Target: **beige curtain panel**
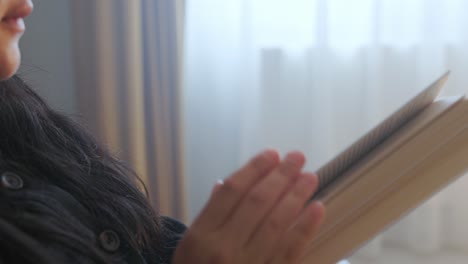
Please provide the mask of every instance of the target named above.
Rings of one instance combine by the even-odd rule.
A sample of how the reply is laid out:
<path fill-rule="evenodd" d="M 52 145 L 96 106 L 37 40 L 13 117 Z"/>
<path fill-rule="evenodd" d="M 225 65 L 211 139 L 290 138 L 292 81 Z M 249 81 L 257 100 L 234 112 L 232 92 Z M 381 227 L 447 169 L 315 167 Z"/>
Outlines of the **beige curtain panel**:
<path fill-rule="evenodd" d="M 186 193 L 183 164 L 181 108 L 181 61 L 183 28 L 182 23 L 183 6 L 181 1 L 147 0 L 97 0 L 95 1 L 73 1 L 74 39 L 79 112 L 91 130 L 113 151 L 133 168 L 144 181 L 149 192 L 151 201 L 163 214 L 186 220 Z"/>

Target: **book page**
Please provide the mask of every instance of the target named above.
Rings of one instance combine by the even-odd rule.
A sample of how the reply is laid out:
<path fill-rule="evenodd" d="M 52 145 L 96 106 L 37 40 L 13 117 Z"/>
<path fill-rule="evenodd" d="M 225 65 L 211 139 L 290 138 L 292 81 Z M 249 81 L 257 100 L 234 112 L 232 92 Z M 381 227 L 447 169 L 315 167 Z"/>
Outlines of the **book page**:
<path fill-rule="evenodd" d="M 319 178 L 319 187 L 312 199 L 319 199 L 323 190 L 361 159 L 368 153 L 381 143 L 393 133 L 432 103 L 440 92 L 444 84 L 448 78 L 449 72 L 447 72 L 412 99 L 374 128 L 358 140 L 332 160 L 323 166 L 316 172 Z"/>

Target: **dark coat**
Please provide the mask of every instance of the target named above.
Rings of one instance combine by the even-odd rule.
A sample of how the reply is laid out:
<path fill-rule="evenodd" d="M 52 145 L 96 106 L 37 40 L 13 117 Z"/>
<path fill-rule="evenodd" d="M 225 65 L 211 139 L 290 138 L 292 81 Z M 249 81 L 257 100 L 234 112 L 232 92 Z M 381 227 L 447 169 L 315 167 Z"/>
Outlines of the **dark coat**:
<path fill-rule="evenodd" d="M 174 219 L 162 217 L 162 229 L 165 234 L 163 244 L 162 254 L 157 256 L 158 260 L 148 259 L 141 253 L 129 250 L 128 241 L 122 241 L 116 230 L 108 229 L 93 232 L 99 224 L 92 222 L 88 211 L 71 194 L 56 186 L 19 171 L 13 171 L 4 167 L 0 167 L 0 210 L 4 212 L 0 222 L 0 263 L 101 263 L 95 255 L 102 255 L 107 256 L 110 263 L 130 263 L 134 264 L 159 263 L 170 263 L 173 252 L 185 229 L 184 225 Z M 42 203 L 39 207 L 36 203 Z M 12 212 L 6 215 L 5 212 Z"/>

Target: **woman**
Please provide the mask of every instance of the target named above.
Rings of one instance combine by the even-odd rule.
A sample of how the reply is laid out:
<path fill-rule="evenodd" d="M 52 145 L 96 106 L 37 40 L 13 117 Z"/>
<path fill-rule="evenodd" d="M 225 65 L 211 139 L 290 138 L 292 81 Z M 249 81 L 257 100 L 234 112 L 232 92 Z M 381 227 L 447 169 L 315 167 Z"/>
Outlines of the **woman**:
<path fill-rule="evenodd" d="M 171 219 L 158 216 L 151 208 L 135 182 L 135 175 L 104 149 L 86 132 L 68 118 L 50 109 L 21 79 L 14 75 L 20 63 L 19 39 L 24 31 L 23 18 L 32 12 L 32 2 L 27 0 L 0 0 L 0 80 L 0 147 L 0 263 L 234 263 L 298 263 L 323 218 L 324 208 L 319 202 L 303 207 L 317 185 L 317 177 L 311 173 L 301 172 L 306 159 L 300 152 L 291 152 L 281 161 L 276 151 L 267 150 L 255 157 L 231 176 L 216 184 L 207 204 L 191 226 L 186 231 L 183 225 Z"/>

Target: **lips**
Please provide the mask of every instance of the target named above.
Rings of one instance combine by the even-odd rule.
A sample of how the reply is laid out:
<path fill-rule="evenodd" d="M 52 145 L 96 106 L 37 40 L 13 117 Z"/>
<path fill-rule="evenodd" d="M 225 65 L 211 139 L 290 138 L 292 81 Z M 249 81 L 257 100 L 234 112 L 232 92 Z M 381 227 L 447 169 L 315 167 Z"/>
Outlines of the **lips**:
<path fill-rule="evenodd" d="M 25 30 L 25 26 L 24 21 L 23 19 L 31 14 L 33 10 L 33 5 L 31 1 L 30 0 L 27 0 L 23 1 L 19 1 L 16 5 L 9 9 L 5 15 L 1 20 L 2 24 L 8 27 L 12 30 L 16 32 L 22 32 Z"/>

